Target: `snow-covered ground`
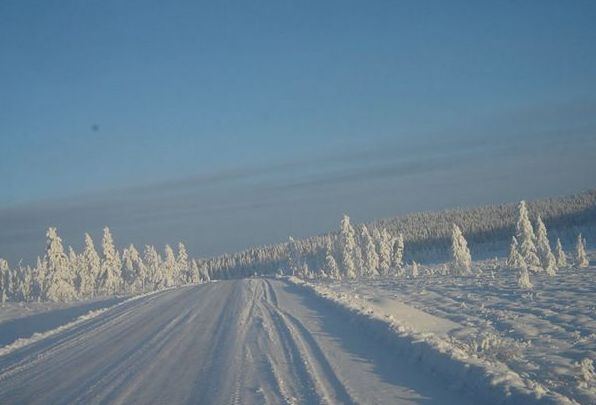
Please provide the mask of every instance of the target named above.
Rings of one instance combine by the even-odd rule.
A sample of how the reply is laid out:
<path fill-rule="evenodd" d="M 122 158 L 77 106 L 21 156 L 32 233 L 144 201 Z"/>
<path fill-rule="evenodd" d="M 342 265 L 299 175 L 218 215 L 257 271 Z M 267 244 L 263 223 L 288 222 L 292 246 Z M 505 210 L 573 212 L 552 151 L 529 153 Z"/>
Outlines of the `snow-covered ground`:
<path fill-rule="evenodd" d="M 386 404 L 478 404 L 465 390 L 454 389 L 448 381 L 434 378 L 424 370 L 405 360 L 388 345 L 375 341 L 356 323 L 348 322 L 323 300 L 300 287 L 283 280 L 246 279 L 212 283 L 157 292 L 137 299 L 126 300 L 92 317 L 80 319 L 69 327 L 0 356 L 0 404 L 41 403 L 127 403 L 299 404 L 339 403 Z"/>
<path fill-rule="evenodd" d="M 24 339 L 29 338 L 33 335 L 47 332 L 61 326 L 73 321 L 79 317 L 90 312 L 106 308 L 126 299 L 122 297 L 103 297 L 84 301 L 65 303 L 33 302 L 31 303 L 20 302 L 16 303 L 10 302 L 0 304 L 0 348 L 12 343 L 18 339 Z"/>
<path fill-rule="evenodd" d="M 517 286 L 516 273 L 507 269 L 502 261 L 491 260 L 473 264 L 474 269 L 482 269 L 481 275 L 467 276 L 444 275 L 445 266 L 420 267 L 418 278 L 390 278 L 327 282 L 317 282 L 313 286 L 319 294 L 350 307 L 360 308 L 361 312 L 369 312 L 400 326 L 419 338 L 432 341 L 435 347 L 446 345 L 458 350 L 460 361 L 483 361 L 490 373 L 491 368 L 511 371 L 519 377 L 521 383 L 538 397 L 545 392 L 562 401 L 566 398 L 587 404 L 596 403 L 596 381 L 589 361 L 596 362 L 596 266 L 585 269 L 568 268 L 560 270 L 554 278 L 543 273 L 530 275 L 534 289 L 521 291 Z"/>

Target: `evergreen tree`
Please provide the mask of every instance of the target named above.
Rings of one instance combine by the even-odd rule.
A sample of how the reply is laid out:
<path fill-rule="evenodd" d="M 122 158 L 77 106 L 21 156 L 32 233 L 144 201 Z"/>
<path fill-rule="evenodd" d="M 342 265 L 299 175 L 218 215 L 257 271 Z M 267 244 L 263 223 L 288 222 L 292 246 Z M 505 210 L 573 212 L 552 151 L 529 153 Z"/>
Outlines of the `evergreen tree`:
<path fill-rule="evenodd" d="M 91 237 L 88 233 L 85 233 L 85 245 L 80 262 L 79 271 L 77 275 L 80 295 L 86 297 L 95 295 L 98 282 L 98 278 L 101 271 L 101 260 L 95 248 L 94 243 Z"/>
<path fill-rule="evenodd" d="M 101 264 L 101 272 L 99 278 L 99 283 L 98 290 L 100 294 L 109 295 L 117 294 L 121 288 L 122 282 L 121 267 L 122 269 L 121 259 L 119 254 L 115 247 L 112 235 L 108 227 L 105 227 L 104 230 L 102 242 L 103 254 L 103 260 Z"/>
<path fill-rule="evenodd" d="M 557 265 L 560 269 L 561 268 L 567 267 L 568 263 L 566 254 L 562 247 L 561 242 L 559 238 L 557 238 L 556 247 L 556 251 L 555 249 Z"/>
<path fill-rule="evenodd" d="M 10 272 L 8 262 L 4 259 L 0 257 L 0 303 L 5 303 L 8 299 L 11 294 L 10 289 Z"/>
<path fill-rule="evenodd" d="M 45 289 L 43 293 L 43 299 L 54 302 L 68 302 L 72 300 L 76 297 L 76 293 L 74 285 L 74 278 L 68 258 L 64 252 L 61 238 L 57 234 L 56 228 L 50 227 L 46 234 L 47 240 L 47 244 L 45 260 L 47 264 L 46 274 Z"/>
<path fill-rule="evenodd" d="M 201 281 L 203 282 L 207 282 L 211 281 L 211 277 L 209 271 L 208 265 L 206 263 L 202 263 L 199 265 L 199 269 L 201 276 Z"/>
<path fill-rule="evenodd" d="M 33 277 L 32 296 L 38 301 L 45 299 L 46 284 L 47 264 L 46 260 L 39 257 L 37 257 L 36 265 L 33 271 Z"/>
<path fill-rule="evenodd" d="M 530 270 L 535 271 L 541 271 L 540 262 L 535 244 L 536 239 L 531 222 L 530 223 L 527 207 L 525 201 L 522 200 L 518 206 L 518 220 L 516 224 L 516 235 L 517 239 L 521 244 L 520 252 Z"/>
<path fill-rule="evenodd" d="M 163 286 L 161 286 L 165 288 L 173 286 L 176 284 L 177 276 L 177 267 L 176 258 L 174 254 L 173 250 L 170 245 L 166 244 L 165 249 L 165 257 L 163 263 L 163 273 L 165 276 Z"/>
<path fill-rule="evenodd" d="M 340 258 L 344 277 L 350 279 L 354 279 L 357 274 L 354 261 L 354 253 L 357 248 L 354 229 L 350 223 L 350 218 L 345 214 L 340 222 L 339 245 Z"/>
<path fill-rule="evenodd" d="M 123 264 L 122 269 L 122 274 L 124 289 L 127 293 L 131 293 L 142 290 L 142 280 L 144 276 L 143 271 L 143 267 L 139 253 L 133 244 L 131 244 L 122 251 L 122 260 Z"/>
<path fill-rule="evenodd" d="M 337 280 L 341 278 L 340 273 L 335 259 L 333 255 L 333 251 L 331 243 L 328 243 L 326 250 L 325 262 L 325 266 L 324 270 L 327 276 L 332 279 Z"/>
<path fill-rule="evenodd" d="M 362 243 L 363 259 L 363 275 L 366 277 L 374 277 L 378 275 L 379 260 L 374 241 L 371 236 L 366 225 L 361 225 L 361 234 L 360 239 Z"/>
<path fill-rule="evenodd" d="M 192 258 L 190 268 L 189 278 L 186 283 L 195 284 L 200 283 L 203 281 L 201 271 L 197 262 L 194 258 L 193 260 Z"/>
<path fill-rule="evenodd" d="M 379 271 L 380 275 L 384 276 L 388 276 L 391 266 L 392 240 L 391 236 L 385 228 L 380 231 L 375 232 L 377 237 L 378 237 L 377 242 L 379 261 Z"/>
<path fill-rule="evenodd" d="M 417 278 L 419 273 L 418 264 L 416 261 L 412 261 L 412 263 L 411 274 L 412 278 Z"/>
<path fill-rule="evenodd" d="M 30 266 L 25 267 L 20 273 L 20 280 L 19 287 L 20 297 L 23 301 L 27 302 L 31 301 L 32 297 L 33 277 L 33 272 Z"/>
<path fill-rule="evenodd" d="M 523 257 L 520 255 L 518 242 L 515 236 L 513 236 L 509 254 L 507 261 L 507 266 L 512 269 L 519 269 L 522 261 L 524 261 Z"/>
<path fill-rule="evenodd" d="M 403 268 L 404 246 L 404 239 L 402 233 L 399 233 L 396 239 L 394 239 L 392 255 L 392 264 L 395 271 L 396 275 L 403 275 Z"/>
<path fill-rule="evenodd" d="M 155 247 L 146 244 L 144 252 L 144 260 L 147 270 L 147 277 L 145 283 L 145 289 L 149 291 L 154 290 L 160 288 L 163 283 L 162 266 L 162 260 L 160 256 Z"/>
<path fill-rule="evenodd" d="M 77 297 L 81 297 L 80 290 L 80 284 L 79 275 L 81 271 L 81 260 L 72 247 L 69 244 L 68 249 L 68 257 L 70 268 L 70 272 L 73 277 L 73 283 L 75 288 L 75 292 Z"/>
<path fill-rule="evenodd" d="M 472 261 L 469 249 L 468 250 L 467 242 L 464 237 L 459 227 L 455 224 L 453 224 L 452 231 L 452 266 L 455 272 L 459 274 L 465 274 L 471 272 L 471 263 Z"/>
<path fill-rule="evenodd" d="M 519 252 L 519 248 L 515 236 L 511 236 L 511 246 L 509 249 L 509 256 L 507 259 L 507 265 L 510 269 L 514 270 L 518 269 L 525 263 L 524 259 Z"/>
<path fill-rule="evenodd" d="M 522 261 L 519 270 L 517 282 L 519 287 L 523 289 L 529 289 L 533 288 L 533 286 L 530 280 L 529 275 L 528 269 L 527 265 L 525 261 Z"/>
<path fill-rule="evenodd" d="M 589 261 L 586 252 L 586 242 L 580 233 L 577 237 L 576 248 L 576 261 L 577 267 L 581 268 L 585 268 L 589 266 Z"/>
<path fill-rule="evenodd" d="M 555 257 L 552 253 L 550 245 L 547 234 L 546 228 L 540 216 L 537 216 L 537 247 L 539 255 L 540 260 L 543 268 L 549 276 L 553 276 L 556 274 L 557 266 Z"/>
<path fill-rule="evenodd" d="M 304 276 L 302 273 L 302 266 L 299 247 L 295 239 L 290 235 L 288 245 L 288 267 L 290 275 L 302 278 Z"/>
<path fill-rule="evenodd" d="M 179 242 L 178 245 L 177 266 L 179 277 L 178 283 L 179 285 L 190 283 L 192 279 L 192 270 L 190 265 L 189 258 L 185 245 L 181 242 Z"/>

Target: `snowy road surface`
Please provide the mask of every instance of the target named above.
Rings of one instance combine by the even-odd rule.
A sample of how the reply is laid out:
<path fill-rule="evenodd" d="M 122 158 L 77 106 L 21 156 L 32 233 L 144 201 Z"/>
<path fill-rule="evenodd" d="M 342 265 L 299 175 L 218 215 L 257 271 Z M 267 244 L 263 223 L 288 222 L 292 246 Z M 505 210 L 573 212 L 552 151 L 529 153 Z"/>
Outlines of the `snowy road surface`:
<path fill-rule="evenodd" d="M 474 402 L 449 389 L 446 383 L 417 369 L 366 335 L 358 326 L 339 317 L 323 302 L 299 288 L 278 280 L 248 279 L 213 283 L 166 291 L 122 304 L 70 329 L 0 357 L 0 404 L 110 403 L 209 404 L 347 403 L 384 404 L 418 403 L 429 404 L 464 404 Z"/>

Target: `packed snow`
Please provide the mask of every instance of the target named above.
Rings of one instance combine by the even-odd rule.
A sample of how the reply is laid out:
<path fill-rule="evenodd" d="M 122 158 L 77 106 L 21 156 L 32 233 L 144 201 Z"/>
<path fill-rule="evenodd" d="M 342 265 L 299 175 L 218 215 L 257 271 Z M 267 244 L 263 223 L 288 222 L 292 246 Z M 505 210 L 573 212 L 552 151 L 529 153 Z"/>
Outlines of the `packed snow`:
<path fill-rule="evenodd" d="M 39 340 L 34 340 L 0 356 L 0 403 L 137 403 L 316 404 L 320 403 L 415 404 L 473 404 L 478 402 L 465 390 L 452 387 L 448 380 L 434 378 L 402 357 L 387 343 L 373 342 L 367 332 L 355 323 L 347 322 L 323 300 L 284 280 L 242 279 L 160 291 L 138 299 L 125 301 L 111 308 L 76 321 Z"/>
<path fill-rule="evenodd" d="M 533 389 L 538 397 L 550 392 L 580 403 L 596 403 L 596 381 L 593 370 L 593 363 L 596 359 L 596 286 L 594 282 L 595 267 L 570 267 L 559 269 L 555 278 L 544 272 L 530 274 L 533 289 L 520 289 L 516 275 L 502 259 L 473 263 L 471 275 L 452 275 L 445 265 L 419 266 L 418 276 L 316 282 L 313 286 L 347 304 L 355 303 L 385 319 L 391 319 L 419 334 L 432 334 L 446 337 L 449 344 L 464 351 L 467 359 L 481 359 L 496 365 L 504 365 L 523 379 L 526 387 Z M 411 269 L 405 271 L 411 275 Z"/>

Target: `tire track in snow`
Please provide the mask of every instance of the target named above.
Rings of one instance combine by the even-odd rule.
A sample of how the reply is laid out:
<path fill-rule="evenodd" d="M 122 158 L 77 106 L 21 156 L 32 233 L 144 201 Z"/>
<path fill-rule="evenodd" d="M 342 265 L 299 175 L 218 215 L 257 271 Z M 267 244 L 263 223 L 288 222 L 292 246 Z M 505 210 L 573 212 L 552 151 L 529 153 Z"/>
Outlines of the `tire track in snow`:
<path fill-rule="evenodd" d="M 319 302 L 305 296 L 282 281 L 250 279 L 221 282 L 166 291 L 109 310 L 79 324 L 0 357 L 0 404 L 87 403 L 143 404 L 152 403 L 293 404 L 385 403 L 438 403 L 453 396 L 423 384 L 411 379 L 403 381 L 393 377 L 397 361 L 390 359 L 388 368 L 380 363 L 386 355 L 370 345 L 365 335 L 350 323 L 339 323 Z M 422 396 L 414 396 L 410 383 L 422 392 Z M 400 366 L 410 374 L 411 366 Z M 458 398 L 453 403 L 466 404 Z"/>

